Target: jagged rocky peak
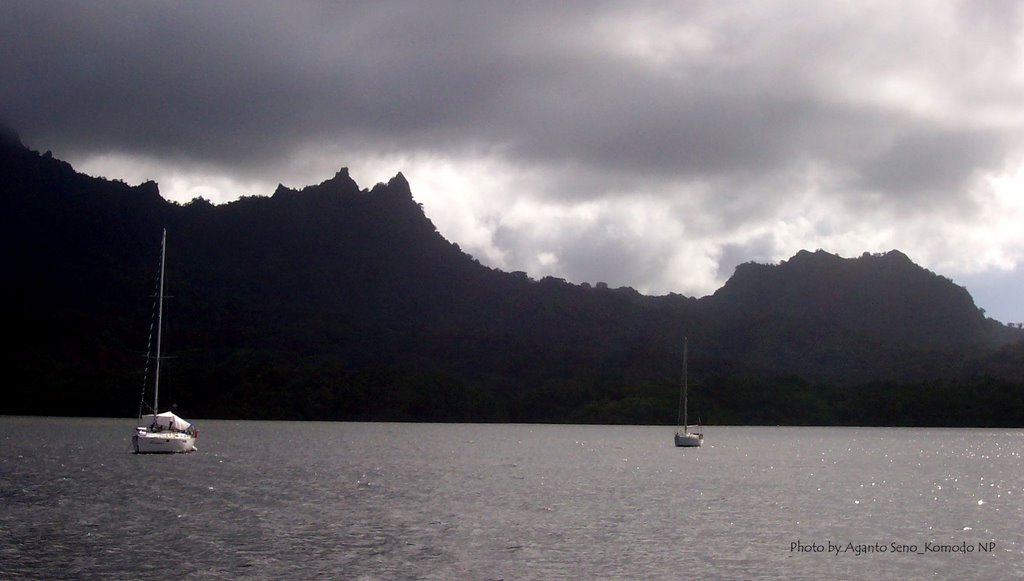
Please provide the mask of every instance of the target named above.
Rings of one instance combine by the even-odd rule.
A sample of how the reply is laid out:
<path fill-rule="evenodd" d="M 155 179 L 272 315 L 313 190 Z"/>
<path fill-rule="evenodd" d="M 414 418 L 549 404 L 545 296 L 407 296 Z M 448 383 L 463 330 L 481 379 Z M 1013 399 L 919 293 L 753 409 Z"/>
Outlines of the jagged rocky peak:
<path fill-rule="evenodd" d="M 300 194 L 315 195 L 326 195 L 330 196 L 355 194 L 360 191 L 358 186 L 355 181 L 351 178 L 347 167 L 343 167 L 336 172 L 334 176 L 318 184 L 306 186 L 298 190 L 279 184 L 271 197 L 279 199 Z"/>
<path fill-rule="evenodd" d="M 146 197 L 159 198 L 160 196 L 159 185 L 154 180 L 148 180 L 132 188 L 141 195 Z"/>
<path fill-rule="evenodd" d="M 343 167 L 337 171 L 333 177 L 318 184 L 305 187 L 300 191 L 307 194 L 346 195 L 352 195 L 360 192 L 359 187 L 354 180 L 350 177 L 348 167 Z"/>
<path fill-rule="evenodd" d="M 370 191 L 370 195 L 385 196 L 391 196 L 397 198 L 412 200 L 411 186 L 403 174 L 399 172 L 386 183 L 377 183 Z"/>
<path fill-rule="evenodd" d="M 359 192 L 359 187 L 355 181 L 351 178 L 347 167 L 342 167 L 337 171 L 333 177 L 313 187 L 332 190 L 341 193 Z"/>
<path fill-rule="evenodd" d="M 408 180 L 400 171 L 386 183 L 378 183 L 371 190 L 361 189 L 349 174 L 348 168 L 342 167 L 333 177 L 315 185 L 307 186 L 297 190 L 279 184 L 271 197 L 275 202 L 284 206 L 290 206 L 292 201 L 300 202 L 304 205 L 310 204 L 321 209 L 334 207 L 338 204 L 357 203 L 365 211 L 375 207 L 379 211 L 390 212 L 388 220 L 393 223 L 403 223 L 408 227 L 413 227 L 436 234 L 436 228 L 426 215 L 421 205 L 414 200 Z"/>
<path fill-rule="evenodd" d="M 389 188 L 396 191 L 396 193 L 403 193 L 408 194 L 411 198 L 411 190 L 409 182 L 405 177 L 402 172 L 398 172 L 387 184 Z"/>
<path fill-rule="evenodd" d="M 272 198 L 280 198 L 292 194 L 296 193 L 296 190 L 287 187 L 282 184 L 278 184 L 278 185 L 273 194 L 272 193 Z"/>
<path fill-rule="evenodd" d="M 345 191 L 358 191 L 365 192 L 369 191 L 365 189 L 360 190 L 358 184 L 351 178 L 347 167 L 342 167 L 332 178 L 321 183 L 315 186 L 309 186 L 309 188 L 321 188 L 325 187 L 338 188 Z M 411 192 L 411 187 L 407 179 L 400 171 L 386 183 L 378 183 L 368 193 L 379 192 L 389 192 L 395 194 L 400 194 L 406 197 L 412 197 Z"/>
<path fill-rule="evenodd" d="M 409 183 L 403 174 L 399 172 L 385 184 L 377 183 L 369 193 L 371 197 L 386 202 L 388 206 L 402 212 L 410 217 L 421 218 L 426 218 L 422 207 L 413 197 Z"/>
<path fill-rule="evenodd" d="M 351 176 L 347 167 L 343 167 L 337 171 L 333 177 L 315 185 L 310 185 L 297 190 L 279 184 L 275 191 L 274 196 L 302 193 L 319 194 L 343 194 L 347 195 L 359 193 L 368 194 L 372 196 L 390 196 L 402 199 L 412 199 L 411 187 L 404 175 L 400 171 L 386 183 L 378 183 L 371 190 L 361 189 Z"/>

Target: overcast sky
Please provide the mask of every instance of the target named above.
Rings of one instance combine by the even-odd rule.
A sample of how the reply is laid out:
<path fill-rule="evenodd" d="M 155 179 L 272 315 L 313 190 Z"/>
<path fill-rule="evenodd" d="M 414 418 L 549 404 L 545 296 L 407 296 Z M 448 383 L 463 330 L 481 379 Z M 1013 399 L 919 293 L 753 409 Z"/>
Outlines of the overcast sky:
<path fill-rule="evenodd" d="M 1005 322 L 1024 321 L 1024 15 L 1020 2 L 869 1 L 549 2 L 48 2 L 0 2 L 0 118 L 14 127 L 31 149 L 48 150 L 86 173 L 136 183 L 153 178 L 166 198 L 185 202 L 199 195 L 220 204 L 243 195 L 270 195 L 279 182 L 295 188 L 324 181 L 344 166 L 363 188 L 402 172 L 440 232 L 487 265 L 571 280 L 703 297 L 721 286 L 741 261 L 780 262 L 802 249 L 823 249 L 846 257 L 898 248 L 919 264 L 966 286 L 988 315 Z"/>

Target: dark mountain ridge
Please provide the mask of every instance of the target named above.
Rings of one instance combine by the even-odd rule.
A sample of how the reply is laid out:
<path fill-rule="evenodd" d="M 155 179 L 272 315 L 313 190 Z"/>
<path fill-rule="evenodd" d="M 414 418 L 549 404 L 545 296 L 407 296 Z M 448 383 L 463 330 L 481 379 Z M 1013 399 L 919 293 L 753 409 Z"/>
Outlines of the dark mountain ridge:
<path fill-rule="evenodd" d="M 572 284 L 550 277 L 538 281 L 483 266 L 435 231 L 401 174 L 368 190 L 359 188 L 344 169 L 322 184 L 295 190 L 280 185 L 271 197 L 247 197 L 216 207 L 200 198 L 184 205 L 164 201 L 152 181 L 136 186 L 78 174 L 68 163 L 31 151 L 11 134 L 0 137 L 0 201 L 4 215 L 5 316 L 14 382 L 1 413 L 130 415 L 136 410 L 160 231 L 169 229 L 167 346 L 178 356 L 167 365 L 173 397 L 194 416 L 353 419 L 672 422 L 683 335 L 691 338 L 691 372 L 707 389 L 696 388 L 695 401 L 725 421 L 742 421 L 749 405 L 727 386 L 784 377 L 801 391 L 813 384 L 838 387 L 883 381 L 921 382 L 995 375 L 1018 381 L 1021 333 L 985 318 L 965 289 L 916 265 L 898 251 L 847 260 L 824 252 L 802 252 L 778 266 L 742 264 L 724 287 L 710 297 L 644 296 L 631 289 Z"/>
<path fill-rule="evenodd" d="M 844 259 L 820 250 L 813 253 L 804 250 L 777 266 L 748 263 L 738 267 L 733 277 L 713 296 L 735 314 L 746 317 L 766 312 L 793 318 L 812 319 L 829 326 L 841 325 L 856 333 L 866 333 L 878 340 L 935 346 L 952 341 L 957 344 L 985 341 L 991 326 L 965 289 L 916 265 L 904 254 L 896 250 L 880 254 L 865 254 L 856 259 Z"/>

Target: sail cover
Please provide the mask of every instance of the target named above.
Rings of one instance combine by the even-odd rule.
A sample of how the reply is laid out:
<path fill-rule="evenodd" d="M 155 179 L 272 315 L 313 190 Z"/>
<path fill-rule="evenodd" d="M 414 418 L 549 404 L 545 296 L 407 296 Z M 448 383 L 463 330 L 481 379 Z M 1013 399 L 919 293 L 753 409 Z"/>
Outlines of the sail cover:
<path fill-rule="evenodd" d="M 180 431 L 184 431 L 191 427 L 190 423 L 171 412 L 165 412 L 157 415 L 149 414 L 142 417 L 141 425 L 147 426 L 156 425 L 166 429 Z"/>

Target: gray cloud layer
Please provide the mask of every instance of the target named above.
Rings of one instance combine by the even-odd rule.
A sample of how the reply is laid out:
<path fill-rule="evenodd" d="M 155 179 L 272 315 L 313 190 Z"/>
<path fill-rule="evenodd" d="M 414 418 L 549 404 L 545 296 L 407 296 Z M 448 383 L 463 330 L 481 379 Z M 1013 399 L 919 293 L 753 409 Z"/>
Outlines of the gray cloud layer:
<path fill-rule="evenodd" d="M 968 272 L 1010 268 L 1024 260 L 1024 240 L 998 219 L 1024 218 L 1019 196 L 991 191 L 990 178 L 1019 175 L 1024 159 L 1024 23 L 1018 3 L 778 3 L 684 2 L 493 3 L 381 2 L 7 3 L 0 6 L 0 108 L 30 144 L 75 161 L 98 158 L 146 160 L 158 175 L 223 175 L 232 183 L 274 183 L 289 178 L 317 181 L 351 160 L 403 159 L 437 169 L 438 159 L 459 168 L 474 160 L 488 160 L 500 182 L 485 191 L 461 191 L 460 196 L 485 196 L 461 223 L 438 224 L 452 238 L 488 231 L 463 247 L 504 267 L 595 282 L 593 277 L 654 291 L 711 292 L 739 261 L 779 259 L 805 246 L 851 253 L 900 247 L 932 268 Z M 447 204 L 471 203 L 448 195 Z"/>

